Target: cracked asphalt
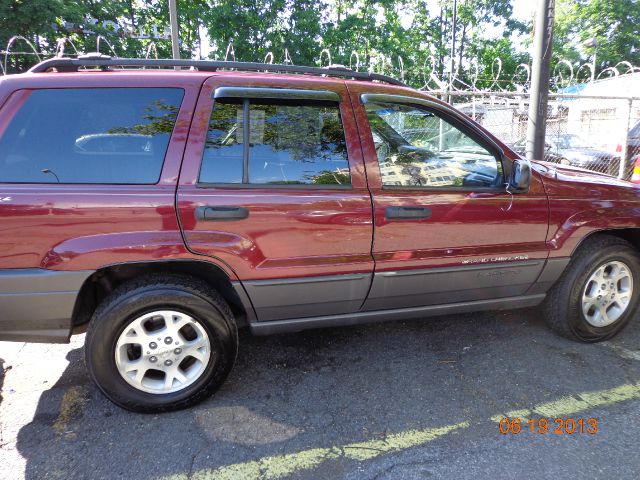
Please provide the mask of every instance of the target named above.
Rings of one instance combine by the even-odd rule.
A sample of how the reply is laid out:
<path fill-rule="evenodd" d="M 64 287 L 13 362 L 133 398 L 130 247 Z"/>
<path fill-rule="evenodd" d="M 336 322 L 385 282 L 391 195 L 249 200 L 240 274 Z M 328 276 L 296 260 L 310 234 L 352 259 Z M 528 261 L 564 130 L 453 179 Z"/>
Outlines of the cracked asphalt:
<path fill-rule="evenodd" d="M 149 479 L 268 478 L 423 479 L 427 478 L 486 479 L 539 477 L 637 479 L 640 468 L 640 321 L 636 319 L 621 335 L 606 344 L 586 345 L 568 341 L 547 330 L 537 309 L 501 313 L 482 313 L 310 331 L 269 337 L 254 337 L 242 331 L 239 357 L 231 377 L 214 397 L 191 409 L 157 416 L 128 413 L 107 401 L 89 379 L 83 363 L 83 336 L 74 337 L 70 345 L 0 343 L 0 479 L 97 479 L 126 478 Z M 493 417 L 512 411 L 533 408 L 550 402 L 557 411 L 574 412 L 564 417 L 598 419 L 598 434 L 533 434 L 524 427 L 520 434 L 502 435 Z M 580 393 L 606 391 L 622 386 L 631 392 L 626 398 L 600 394 L 601 402 L 579 407 Z M 466 426 L 430 436 L 432 429 L 461 424 Z"/>

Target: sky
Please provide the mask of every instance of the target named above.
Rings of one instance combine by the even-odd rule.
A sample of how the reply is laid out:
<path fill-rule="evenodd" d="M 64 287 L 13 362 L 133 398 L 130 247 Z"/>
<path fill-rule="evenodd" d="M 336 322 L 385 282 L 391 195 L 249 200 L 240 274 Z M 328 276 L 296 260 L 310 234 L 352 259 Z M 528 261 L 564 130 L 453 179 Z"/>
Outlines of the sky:
<path fill-rule="evenodd" d="M 535 0 L 514 0 L 512 3 L 513 6 L 514 16 L 515 17 L 520 20 L 532 20 L 535 12 L 536 4 Z"/>

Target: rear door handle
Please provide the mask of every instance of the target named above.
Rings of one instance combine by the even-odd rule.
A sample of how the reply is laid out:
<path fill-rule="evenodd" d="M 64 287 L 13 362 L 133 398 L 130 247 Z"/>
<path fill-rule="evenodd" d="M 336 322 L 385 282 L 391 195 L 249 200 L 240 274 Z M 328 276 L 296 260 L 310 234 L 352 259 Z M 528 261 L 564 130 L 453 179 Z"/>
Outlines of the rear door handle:
<path fill-rule="evenodd" d="M 430 208 L 424 207 L 415 207 L 407 206 L 405 207 L 386 207 L 385 212 L 385 216 L 387 219 L 398 220 L 409 220 L 426 219 L 431 217 L 432 212 Z"/>
<path fill-rule="evenodd" d="M 219 221 L 240 220 L 248 218 L 249 213 L 248 209 L 243 207 L 227 206 L 217 206 L 213 207 L 209 206 L 201 206 L 196 208 L 196 218 L 201 221 Z"/>

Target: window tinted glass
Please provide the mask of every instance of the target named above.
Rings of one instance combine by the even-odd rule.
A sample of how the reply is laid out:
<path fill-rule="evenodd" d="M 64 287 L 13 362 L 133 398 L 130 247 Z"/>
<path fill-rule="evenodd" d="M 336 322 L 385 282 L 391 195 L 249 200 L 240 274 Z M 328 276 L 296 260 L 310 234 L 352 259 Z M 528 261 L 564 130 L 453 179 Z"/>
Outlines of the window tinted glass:
<path fill-rule="evenodd" d="M 200 172 L 199 181 L 207 183 L 242 183 L 243 173 L 242 115 L 243 107 L 241 105 L 216 102 L 211 115 Z"/>
<path fill-rule="evenodd" d="M 264 184 L 350 184 L 350 180 L 344 132 L 337 107 L 313 106 L 259 105 L 251 105 L 250 118 L 250 130 L 249 183 Z"/>
<path fill-rule="evenodd" d="M 46 89 L 33 91 L 13 119 L 0 140 L 0 182 L 145 184 L 158 182 L 168 144 L 183 96 L 182 89 L 134 88 L 117 89 L 99 88 L 95 89 Z"/>
<path fill-rule="evenodd" d="M 366 107 L 380 166 L 383 186 L 463 187 L 491 187 L 499 185 L 502 179 L 501 165 L 489 151 L 456 127 L 427 110 L 414 107 L 394 104 L 367 104 Z"/>
<path fill-rule="evenodd" d="M 249 124 L 249 159 L 248 178 L 250 184 L 295 185 L 351 185 L 345 137 L 338 106 L 318 104 L 296 105 L 265 103 L 252 101 L 250 105 Z M 243 106 L 239 104 L 226 104 L 217 102 L 212 113 L 200 175 L 200 182 L 219 183 L 242 183 L 243 136 L 244 132 Z"/>

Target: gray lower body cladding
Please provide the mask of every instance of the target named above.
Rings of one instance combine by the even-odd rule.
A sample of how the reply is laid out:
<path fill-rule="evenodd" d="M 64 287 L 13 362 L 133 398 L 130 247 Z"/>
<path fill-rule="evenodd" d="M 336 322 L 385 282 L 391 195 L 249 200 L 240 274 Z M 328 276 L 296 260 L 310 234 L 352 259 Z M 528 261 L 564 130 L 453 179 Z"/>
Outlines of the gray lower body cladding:
<path fill-rule="evenodd" d="M 256 313 L 257 319 L 249 321 L 253 333 L 268 334 L 316 328 L 477 311 L 519 308 L 534 306 L 542 302 L 546 293 L 560 276 L 568 263 L 570 258 L 546 259 L 496 264 L 467 265 L 458 267 L 382 272 L 370 275 L 342 275 L 301 279 L 271 280 L 243 283 L 252 304 L 246 306 Z M 370 280 L 371 286 L 368 292 L 364 286 Z"/>
<path fill-rule="evenodd" d="M 546 292 L 562 273 L 569 259 L 562 258 L 553 260 L 467 266 L 452 268 L 338 275 L 334 276 L 252 281 L 233 284 L 246 311 L 249 323 L 254 333 L 263 334 L 322 327 L 489 309 L 516 308 L 534 305 L 542 301 Z M 73 311 L 81 286 L 94 271 L 57 271 L 34 268 L 0 270 L 0 341 L 67 342 L 71 333 Z"/>
<path fill-rule="evenodd" d="M 300 331 L 309 329 L 351 325 L 385 321 L 404 320 L 442 315 L 492 310 L 501 310 L 522 308 L 535 306 L 541 303 L 545 298 L 544 294 L 490 300 L 486 300 L 438 305 L 350 313 L 352 314 L 333 315 L 287 320 L 251 323 L 250 327 L 253 334 L 258 335 L 266 335 Z"/>
<path fill-rule="evenodd" d="M 314 277 L 250 281 L 242 282 L 255 310 L 257 318 L 261 321 L 266 321 L 322 315 L 341 314 L 356 311 L 360 308 L 366 297 L 371 283 L 371 273 Z"/>
<path fill-rule="evenodd" d="M 0 270 L 0 341 L 19 341 L 61 343 L 67 342 L 71 332 L 71 321 L 77 297 L 83 283 L 94 272 L 89 270 L 77 271 L 57 271 L 34 268 L 35 269 L 14 269 Z"/>

